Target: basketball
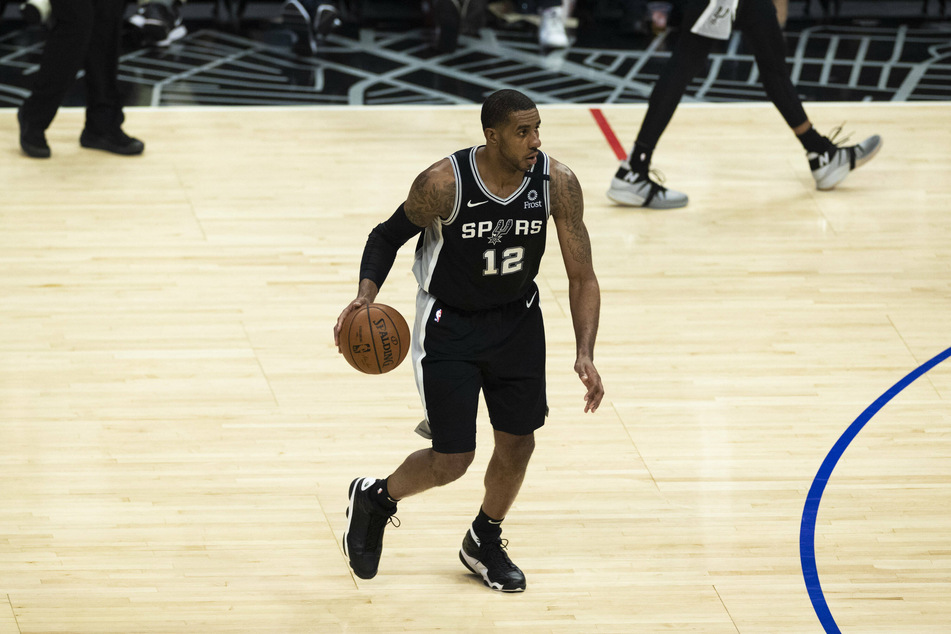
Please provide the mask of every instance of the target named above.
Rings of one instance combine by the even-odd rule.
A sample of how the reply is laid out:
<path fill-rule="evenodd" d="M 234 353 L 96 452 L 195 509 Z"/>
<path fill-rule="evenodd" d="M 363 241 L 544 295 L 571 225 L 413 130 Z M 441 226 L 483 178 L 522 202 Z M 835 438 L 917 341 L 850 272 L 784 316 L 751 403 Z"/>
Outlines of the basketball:
<path fill-rule="evenodd" d="M 366 374 L 383 374 L 396 368 L 406 358 L 411 342 L 410 332 L 404 318 L 395 308 L 382 304 L 373 303 L 349 313 L 339 333 L 340 348 L 345 358 L 352 367 Z"/>

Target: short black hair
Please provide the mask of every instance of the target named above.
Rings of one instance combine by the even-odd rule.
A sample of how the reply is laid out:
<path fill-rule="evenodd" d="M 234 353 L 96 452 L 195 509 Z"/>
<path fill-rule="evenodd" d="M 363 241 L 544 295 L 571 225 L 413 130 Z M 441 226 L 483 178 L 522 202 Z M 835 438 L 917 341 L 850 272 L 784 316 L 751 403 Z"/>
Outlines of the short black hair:
<path fill-rule="evenodd" d="M 536 104 L 528 97 L 519 91 L 511 89 L 504 89 L 493 93 L 487 98 L 482 107 L 481 118 L 483 129 L 496 128 L 507 121 L 510 113 L 536 109 Z"/>

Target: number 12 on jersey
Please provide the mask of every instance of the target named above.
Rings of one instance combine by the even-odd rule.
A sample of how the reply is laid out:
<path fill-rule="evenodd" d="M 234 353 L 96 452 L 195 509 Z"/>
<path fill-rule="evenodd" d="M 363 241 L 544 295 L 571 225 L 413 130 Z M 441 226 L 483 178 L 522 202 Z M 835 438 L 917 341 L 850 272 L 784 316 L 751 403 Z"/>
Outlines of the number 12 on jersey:
<path fill-rule="evenodd" d="M 483 254 L 483 258 L 485 262 L 485 267 L 483 271 L 483 276 L 496 275 L 504 275 L 518 272 L 522 270 L 524 262 L 524 247 L 513 247 L 502 250 L 501 271 L 498 266 L 498 249 L 487 249 Z"/>

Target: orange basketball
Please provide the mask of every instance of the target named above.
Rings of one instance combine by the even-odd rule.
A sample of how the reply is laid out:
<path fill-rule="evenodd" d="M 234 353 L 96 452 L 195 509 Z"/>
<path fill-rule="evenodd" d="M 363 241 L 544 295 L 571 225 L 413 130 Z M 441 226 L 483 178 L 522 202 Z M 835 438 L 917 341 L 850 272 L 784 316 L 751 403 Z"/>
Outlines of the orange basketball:
<path fill-rule="evenodd" d="M 362 307 L 350 313 L 344 322 L 339 334 L 340 348 L 348 363 L 356 369 L 366 374 L 381 374 L 391 371 L 399 365 L 407 355 L 411 342 L 410 332 L 403 316 L 395 309 L 387 305 L 374 303 Z"/>

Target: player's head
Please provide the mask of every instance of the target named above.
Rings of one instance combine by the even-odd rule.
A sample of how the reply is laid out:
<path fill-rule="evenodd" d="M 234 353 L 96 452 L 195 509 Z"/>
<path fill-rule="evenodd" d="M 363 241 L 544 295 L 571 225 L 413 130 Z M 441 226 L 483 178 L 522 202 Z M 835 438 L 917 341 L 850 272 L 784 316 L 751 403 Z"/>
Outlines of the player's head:
<path fill-rule="evenodd" d="M 483 104 L 481 114 L 483 129 L 496 128 L 505 123 L 512 112 L 537 110 L 537 106 L 529 97 L 518 91 L 510 89 L 503 89 L 491 94 Z"/>
<path fill-rule="evenodd" d="M 540 118 L 535 103 L 528 97 L 516 90 L 506 89 L 491 94 L 483 104 L 481 118 L 487 146 L 490 150 L 499 152 L 501 158 L 515 169 L 526 171 L 536 162 L 537 150 L 541 143 L 539 135 Z"/>

